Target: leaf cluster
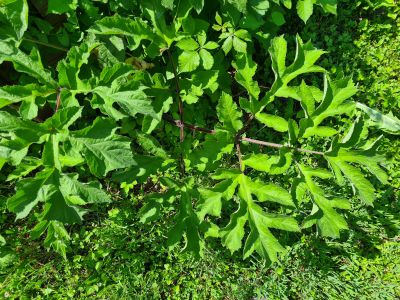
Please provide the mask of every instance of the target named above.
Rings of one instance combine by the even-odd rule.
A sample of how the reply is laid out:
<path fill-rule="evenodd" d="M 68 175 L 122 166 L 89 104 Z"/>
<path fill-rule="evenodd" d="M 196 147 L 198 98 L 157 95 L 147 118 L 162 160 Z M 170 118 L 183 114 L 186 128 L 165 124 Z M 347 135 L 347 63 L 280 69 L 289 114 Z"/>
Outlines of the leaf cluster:
<path fill-rule="evenodd" d="M 65 256 L 69 237 L 65 224 L 80 223 L 92 204 L 102 205 L 112 200 L 99 184 L 106 177 L 121 184 L 146 183 L 153 174 L 159 179 L 160 191 L 146 196 L 140 213 L 142 223 L 155 220 L 168 212 L 173 212 L 168 238 L 171 248 L 185 240 L 184 250 L 201 256 L 207 238 L 219 238 L 232 253 L 242 248 L 244 259 L 255 253 L 274 262 L 285 248 L 280 241 L 283 235 L 313 227 L 323 236 L 337 238 L 348 227 L 345 216 L 338 211 L 350 209 L 347 186 L 351 188 L 364 204 L 373 206 L 375 189 L 367 173 L 388 185 L 388 178 L 381 165 L 384 161 L 378 152 L 379 140 L 368 140 L 368 127 L 376 124 L 387 129 L 399 121 L 392 116 L 376 117 L 379 113 L 350 99 L 358 90 L 350 77 L 340 76 L 333 78 L 317 62 L 324 53 L 298 36 L 293 39 L 277 34 L 285 20 L 285 13 L 293 7 L 305 23 L 318 5 L 326 13 L 336 13 L 336 0 L 260 0 L 238 1 L 222 0 L 209 3 L 202 1 L 115 1 L 48 1 L 47 12 L 37 8 L 38 13 L 67 15 L 70 19 L 62 26 L 66 30 L 74 26 L 83 34 L 52 68 L 51 63 L 41 61 L 46 52 L 36 45 L 60 47 L 34 39 L 38 18 L 28 18 L 31 8 L 25 0 L 8 1 L 0 6 L 0 63 L 11 65 L 17 75 L 15 82 L 0 87 L 0 167 L 11 168 L 7 180 L 16 183 L 16 192 L 7 199 L 7 207 L 19 219 L 33 214 L 37 223 L 31 234 L 35 239 L 47 232 L 45 244 Z M 252 146 L 257 143 L 276 149 L 269 151 Z M 366 122 L 360 110 L 370 116 L 372 122 Z M 270 143 L 253 138 L 270 138 Z"/>

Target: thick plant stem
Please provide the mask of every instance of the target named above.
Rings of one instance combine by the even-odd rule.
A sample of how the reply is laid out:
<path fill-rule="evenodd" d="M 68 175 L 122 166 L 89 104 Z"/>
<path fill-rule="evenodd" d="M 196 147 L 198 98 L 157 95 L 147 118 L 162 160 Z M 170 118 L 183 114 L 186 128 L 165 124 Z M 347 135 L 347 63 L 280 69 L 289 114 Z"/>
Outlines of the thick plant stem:
<path fill-rule="evenodd" d="M 324 155 L 324 153 L 319 151 L 310 150 L 301 148 L 297 148 L 291 147 L 281 144 L 274 143 L 262 141 L 244 137 L 243 138 L 242 136 L 241 141 L 245 141 L 247 142 L 256 144 L 264 146 L 278 148 L 282 148 L 284 147 L 299 152 L 307 153 L 319 155 Z"/>
<path fill-rule="evenodd" d="M 235 139 L 236 150 L 239 163 L 239 168 L 242 173 L 244 172 L 244 168 L 243 167 L 241 150 L 240 145 L 241 138 L 242 136 L 249 128 L 253 119 L 254 119 L 254 115 L 249 115 L 245 124 L 237 133 Z"/>
<path fill-rule="evenodd" d="M 291 147 L 286 145 L 269 142 L 254 139 L 245 137 L 237 137 L 237 140 L 251 143 L 269 147 L 276 148 L 287 148 L 297 152 L 301 152 L 306 153 L 318 155 L 324 155 L 324 152 L 317 151 L 300 148 Z M 217 132 L 214 130 L 208 129 L 196 126 L 196 125 L 189 124 L 187 123 L 183 123 L 183 128 L 188 128 L 194 131 L 197 131 L 209 134 L 214 134 Z M 181 124 L 179 120 L 176 120 L 166 115 L 162 118 L 168 122 L 175 125 L 175 126 L 180 127 L 179 123 L 180 124 Z M 237 145 L 236 141 L 235 144 Z"/>
<path fill-rule="evenodd" d="M 175 64 L 171 53 L 169 49 L 167 49 L 167 53 L 172 66 L 174 77 L 176 88 L 176 93 L 178 101 L 178 107 L 180 119 L 178 124 L 176 124 L 180 129 L 180 142 L 181 148 L 180 161 L 180 165 L 181 173 L 184 174 L 185 172 L 185 166 L 183 157 L 183 153 L 184 131 L 184 114 L 183 103 L 180 95 L 180 91 L 179 76 L 176 69 L 176 65 Z"/>
<path fill-rule="evenodd" d="M 238 158 L 239 164 L 239 168 L 241 173 L 242 172 L 243 174 L 244 170 L 242 161 L 242 157 L 240 145 L 240 139 L 236 139 L 236 143 L 235 141 L 236 147 L 236 153 Z"/>
<path fill-rule="evenodd" d="M 238 137 L 240 137 L 249 130 L 252 120 L 253 122 L 254 116 L 253 114 L 250 114 L 248 117 L 246 122 L 242 128 L 238 131 L 237 136 Z"/>
<path fill-rule="evenodd" d="M 215 132 L 215 130 L 208 129 L 200 127 L 195 125 L 189 124 L 184 122 L 183 125 L 184 128 L 188 128 L 194 131 L 205 132 L 203 133 L 214 134 Z M 175 126 L 180 127 L 180 122 L 179 120 L 175 120 L 171 117 L 167 115 L 163 115 L 163 119 L 168 122 L 175 125 Z"/>
<path fill-rule="evenodd" d="M 57 96 L 56 103 L 55 112 L 57 112 L 58 111 L 61 104 L 61 95 L 62 89 L 60 86 L 57 90 Z"/>

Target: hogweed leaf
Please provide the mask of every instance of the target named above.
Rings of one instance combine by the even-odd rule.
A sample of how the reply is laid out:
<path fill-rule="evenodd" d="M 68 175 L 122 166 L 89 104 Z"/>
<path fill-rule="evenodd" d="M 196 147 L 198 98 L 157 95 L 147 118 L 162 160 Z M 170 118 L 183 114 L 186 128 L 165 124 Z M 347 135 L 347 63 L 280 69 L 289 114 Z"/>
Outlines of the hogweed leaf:
<path fill-rule="evenodd" d="M 388 184 L 388 177 L 385 171 L 378 165 L 383 161 L 383 157 L 376 152 L 381 138 L 379 138 L 373 143 L 366 148 L 352 149 L 348 149 L 348 147 L 355 147 L 357 140 L 354 136 L 361 134 L 357 130 L 353 129 L 344 137 L 340 143 L 336 140 L 333 141 L 330 151 L 327 152 L 325 156 L 340 183 L 343 183 L 342 173 L 346 177 L 355 188 L 360 199 L 368 205 L 373 205 L 375 198 L 375 188 L 359 169 L 353 166 L 352 164 L 356 164 L 360 165 L 371 172 L 374 175 L 384 184 Z"/>
<path fill-rule="evenodd" d="M 235 80 L 246 89 L 249 94 L 253 100 L 257 100 L 260 93 L 260 89 L 257 82 L 253 78 L 256 72 L 257 68 L 257 64 L 253 60 L 250 53 L 243 54 L 238 54 L 235 59 L 232 63 L 232 66 L 236 69 Z"/>
<path fill-rule="evenodd" d="M 47 85 L 55 89 L 57 88 L 57 83 L 52 77 L 51 72 L 44 68 L 40 59 L 37 52 L 33 51 L 30 56 L 13 46 L 11 53 L 4 53 L 4 57 L 0 46 L 0 63 L 2 60 L 7 61 L 12 63 L 16 71 L 20 72 L 25 73 L 39 81 L 39 83 Z"/>
<path fill-rule="evenodd" d="M 167 160 L 164 158 L 153 156 L 135 155 L 134 160 L 135 162 L 129 167 L 124 170 L 120 170 L 114 173 L 112 179 L 118 182 L 125 182 L 130 184 L 135 181 L 142 183 L 146 182 L 151 175 L 155 175 L 158 171 L 162 171 L 166 169 L 172 169 L 174 160 L 170 159 Z"/>
<path fill-rule="evenodd" d="M 284 132 L 288 131 L 288 122 L 283 118 L 275 115 L 263 113 L 257 113 L 255 118 L 268 127 L 272 128 L 277 131 L 280 132 Z"/>
<path fill-rule="evenodd" d="M 26 0 L 20 0 L 18 1 L 13 1 L 9 2 L 1 3 L 0 8 L 0 16 L 2 19 L 2 24 L 0 28 L 0 38 L 5 40 L 8 36 L 18 41 L 20 41 L 28 27 L 28 12 L 29 8 Z"/>
<path fill-rule="evenodd" d="M 242 240 L 245 234 L 245 226 L 248 221 L 251 230 L 244 247 L 243 254 L 245 259 L 255 251 L 264 258 L 276 262 L 278 253 L 283 252 L 284 248 L 270 231 L 269 228 L 274 228 L 289 231 L 298 231 L 300 230 L 295 219 L 289 216 L 283 216 L 274 214 L 266 213 L 262 207 L 256 203 L 252 196 L 255 195 L 260 199 L 266 200 L 265 197 L 271 201 L 276 202 L 277 198 L 282 197 L 281 202 L 288 204 L 292 206 L 293 204 L 290 200 L 290 194 L 276 186 L 271 185 L 272 189 L 268 191 L 268 186 L 264 186 L 261 182 L 254 182 L 247 176 L 242 174 L 237 177 L 238 183 L 238 195 L 240 200 L 238 210 L 232 215 L 229 223 L 225 228 L 221 229 L 222 242 L 232 253 L 240 249 L 242 245 Z"/>
<path fill-rule="evenodd" d="M 138 18 L 128 18 L 115 15 L 111 17 L 106 17 L 96 22 L 88 31 L 98 35 L 122 35 L 127 36 L 131 38 L 130 43 L 130 48 L 133 50 L 139 47 L 142 40 L 147 40 L 152 41 L 156 40 L 156 37 L 149 25 L 145 23 L 142 19 Z"/>
<path fill-rule="evenodd" d="M 150 116 L 156 119 L 159 119 L 159 117 L 155 111 L 153 105 L 151 101 L 144 91 L 145 87 L 141 86 L 137 86 L 135 90 L 121 91 L 115 91 L 108 87 L 102 86 L 98 86 L 92 91 L 100 97 L 104 101 L 97 101 L 97 103 L 93 101 L 93 107 L 99 107 L 106 114 L 112 117 L 117 120 L 119 120 L 126 116 L 134 116 L 139 113 Z M 116 103 L 122 108 L 122 112 L 116 109 L 114 103 Z"/>
<path fill-rule="evenodd" d="M 192 203 L 192 197 L 194 192 L 189 186 L 186 185 L 179 190 L 180 196 L 179 212 L 174 219 L 175 223 L 170 229 L 168 233 L 168 245 L 171 247 L 175 246 L 182 238 L 185 235 L 186 244 L 182 250 L 183 251 L 189 252 L 196 256 L 202 256 L 203 251 L 204 243 L 200 236 L 199 229 L 200 222 L 193 208 Z"/>
<path fill-rule="evenodd" d="M 272 62 L 272 68 L 275 75 L 275 81 L 270 89 L 263 98 L 258 105 L 257 110 L 259 112 L 269 103 L 273 101 L 275 97 L 287 97 L 288 95 L 299 98 L 297 89 L 289 86 L 289 83 L 299 76 L 307 73 L 324 72 L 325 70 L 321 67 L 315 65 L 316 61 L 326 52 L 321 50 L 314 48 L 311 42 L 304 43 L 299 36 L 296 36 L 296 55 L 293 62 L 287 66 L 286 62 L 287 50 L 287 43 L 283 35 L 272 39 L 270 49 L 269 47 L 269 52 Z"/>
<path fill-rule="evenodd" d="M 351 97 L 358 91 L 350 77 L 337 80 L 332 80 L 325 74 L 324 81 L 324 94 L 321 103 L 315 108 L 316 105 L 310 94 L 306 87 L 302 84 L 301 99 L 302 107 L 308 117 L 300 121 L 300 131 L 299 135 L 302 137 L 307 138 L 314 135 L 325 137 L 335 135 L 337 131 L 333 128 L 319 125 L 327 118 L 343 114 L 347 114 L 350 115 L 354 110 L 355 106 L 354 102 L 347 100 Z"/>
<path fill-rule="evenodd" d="M 243 200 L 241 200 L 238 207 L 237 211 L 232 214 L 229 222 L 227 226 L 221 229 L 221 233 L 222 241 L 223 245 L 233 253 L 238 250 L 242 247 L 242 240 L 244 236 L 245 232 L 244 227 L 246 223 L 248 218 L 247 203 Z"/>
<path fill-rule="evenodd" d="M 85 158 L 85 161 L 93 175 L 100 177 L 104 176 L 109 172 L 113 170 L 125 168 L 135 164 L 130 145 L 130 141 L 128 138 L 115 134 L 116 127 L 111 120 L 103 118 L 97 118 L 92 125 L 81 130 L 71 132 L 69 138 L 72 144 L 82 153 Z"/>
<path fill-rule="evenodd" d="M 234 133 L 238 131 L 243 127 L 243 123 L 240 119 L 242 115 L 241 111 L 239 111 L 237 105 L 233 101 L 232 97 L 228 94 L 222 91 L 221 97 L 218 103 L 217 108 L 217 113 L 219 120 L 223 123 L 225 128 L 229 131 Z"/>
<path fill-rule="evenodd" d="M 328 179 L 332 177 L 332 174 L 328 171 L 324 169 L 312 169 L 302 165 L 298 165 L 300 172 L 301 181 L 305 184 L 306 188 L 310 194 L 314 205 L 311 214 L 304 222 L 303 227 L 310 227 L 315 223 L 323 236 L 327 236 L 335 238 L 340 237 L 340 231 L 348 229 L 347 223 L 343 217 L 336 212 L 335 208 L 350 209 L 350 205 L 346 200 L 346 204 L 328 198 L 324 195 L 324 191 L 322 189 L 313 179 L 313 177 L 324 179 Z"/>
<path fill-rule="evenodd" d="M 279 155 L 270 156 L 266 154 L 260 154 L 262 153 L 254 154 L 250 154 L 244 157 L 243 162 L 244 166 L 250 167 L 258 171 L 266 172 L 272 175 L 282 174 L 286 172 L 290 167 L 292 163 L 292 153 L 287 150 L 283 148 L 280 151 Z"/>
<path fill-rule="evenodd" d="M 372 124 L 378 128 L 390 134 L 396 135 L 400 135 L 400 120 L 395 116 L 391 113 L 390 113 L 386 115 L 365 105 L 361 103 L 357 102 L 356 107 L 364 112 L 364 113 L 368 115 L 370 119 Z"/>

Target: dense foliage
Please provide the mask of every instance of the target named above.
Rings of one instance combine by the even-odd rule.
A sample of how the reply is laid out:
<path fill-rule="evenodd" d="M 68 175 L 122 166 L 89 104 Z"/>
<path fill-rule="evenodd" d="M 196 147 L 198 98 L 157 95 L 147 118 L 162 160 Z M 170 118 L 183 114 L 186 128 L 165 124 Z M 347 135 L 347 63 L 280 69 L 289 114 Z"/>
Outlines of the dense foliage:
<path fill-rule="evenodd" d="M 0 7 L 0 62 L 10 73 L 0 91 L 0 163 L 8 181 L 15 184 L 16 191 L 7 198 L 7 209 L 19 219 L 32 217 L 37 221 L 30 234 L 33 239 L 47 233 L 43 243 L 65 256 L 70 237 L 65 225 L 80 223 L 88 211 L 112 200 L 100 185 L 107 178 L 122 185 L 128 192 L 138 185 L 146 193 L 140 213 L 140 222 L 147 223 L 165 216 L 170 219 L 167 243 L 172 247 L 184 241 L 183 249 L 197 255 L 203 254 L 206 238 L 219 238 L 232 253 L 242 248 L 244 259 L 256 252 L 263 258 L 276 261 L 291 233 L 314 228 L 323 237 L 338 238 L 348 227 L 343 210 L 350 209 L 349 196 L 353 191 L 364 205 L 373 205 L 376 197 L 374 185 L 391 183 L 383 167 L 386 159 L 377 151 L 383 137 L 369 138 L 369 127 L 377 127 L 391 134 L 398 134 L 400 122 L 393 114 L 384 115 L 362 103 L 351 100 L 358 90 L 351 78 L 340 74 L 331 75 L 317 62 L 325 52 L 296 36 L 293 40 L 280 34 L 292 6 L 302 21 L 307 22 L 314 10 L 336 14 L 336 0 L 266 1 L 216 1 L 212 3 L 197 1 L 49 1 L 44 6 L 38 1 L 3 1 Z M 55 24 L 47 17 L 55 14 L 67 15 Z"/>
<path fill-rule="evenodd" d="M 5 162 L 0 173 L 0 297 L 15 299 L 36 298 L 79 298 L 114 299 L 147 298 L 150 294 L 155 299 L 244 299 L 257 298 L 280 299 L 393 299 L 400 297 L 399 249 L 400 209 L 398 202 L 400 183 L 399 137 L 384 132 L 380 148 L 385 150 L 384 166 L 390 185 L 383 185 L 368 175 L 375 188 L 376 199 L 373 206 L 365 205 L 347 188 L 340 189 L 330 180 L 318 181 L 326 192 L 348 198 L 352 208 L 341 212 L 351 230 L 342 230 L 339 238 L 327 238 L 315 233 L 317 227 L 313 226 L 289 234 L 270 230 L 289 251 L 284 255 L 280 255 L 278 264 L 268 265 L 256 254 L 243 261 L 241 250 L 231 254 L 220 246 L 220 240 L 208 237 L 202 260 L 181 253 L 181 247 L 167 248 L 166 238 L 178 210 L 175 204 L 160 206 L 162 217 L 152 224 L 142 223 L 149 215 L 137 213 L 145 204 L 155 198 L 147 193 L 169 191 L 159 179 L 164 176 L 181 181 L 180 166 L 179 130 L 172 122 L 180 119 L 177 98 L 151 135 L 162 145 L 156 152 L 153 146 L 144 147 L 145 135 L 140 135 L 143 117 L 123 118 L 116 122 L 118 135 L 129 137 L 135 160 L 139 155 L 151 155 L 152 160 L 166 161 L 166 166 L 158 172 L 148 170 L 147 174 L 120 183 L 113 171 L 102 177 L 92 175 L 85 163 L 63 168 L 62 174 L 76 173 L 80 183 L 91 182 L 90 187 L 102 187 L 105 203 L 81 205 L 87 211 L 81 223 L 74 225 L 64 224 L 67 234 L 65 244 L 68 260 L 64 260 L 52 251 L 43 251 L 45 233 L 35 240 L 30 237 L 45 203 L 40 201 L 26 217 L 15 221 L 15 214 L 6 209 L 7 199 L 15 195 L 15 184 L 21 180 L 12 178 L 15 167 Z M 335 78 L 343 72 L 351 75 L 359 91 L 351 99 L 398 116 L 400 104 L 398 100 L 400 56 L 398 45 L 400 28 L 399 7 L 393 0 L 340 0 L 335 15 L 326 13 L 318 6 L 313 7 L 313 15 L 306 23 L 298 17 L 295 2 L 292 8 L 283 10 L 284 24 L 279 27 L 278 35 L 284 34 L 289 45 L 287 57 L 294 60 L 296 32 L 305 40 L 311 39 L 314 45 L 328 51 L 317 61 L 319 65 L 330 72 L 330 77 Z M 64 7 L 65 14 L 48 14 L 47 1 L 28 1 L 29 9 L 28 27 L 18 48 L 26 54 L 37 48 L 43 64 L 57 78 L 56 64 L 67 54 L 67 49 L 80 43 L 83 31 L 92 26 L 94 22 L 117 11 L 122 17 L 126 13 L 119 1 L 78 1 Z M 187 125 L 194 124 L 210 129 L 218 122 L 216 105 L 205 90 L 206 96 L 200 96 L 197 104 L 184 104 L 184 120 Z M 255 47 L 252 58 L 258 65 L 255 77 L 263 93 L 274 79 L 269 57 Z M 10 61 L 0 64 L 0 86 L 7 86 L 37 83 L 31 76 L 17 70 Z M 90 106 L 87 98 L 79 93 L 76 97 L 83 109 L 81 116 L 69 129 L 75 131 L 90 126 L 101 113 Z M 38 116 L 32 120 L 36 123 L 43 123 L 54 114 L 58 94 L 56 90 L 50 97 L 39 96 L 34 100 L 38 106 Z M 126 51 L 125 63 L 153 74 L 160 57 L 153 59 L 134 51 Z M 253 121 L 244 137 L 284 144 L 278 132 L 262 129 L 264 125 Z M 270 176 L 247 169 L 245 175 L 273 182 L 289 190 L 293 179 L 291 170 L 281 175 Z M 297 101 L 284 98 L 274 101 L 273 112 L 285 117 L 301 107 Z M 211 187 L 215 184 L 207 172 L 194 170 L 187 166 L 185 176 L 193 176 L 197 189 Z M 204 217 L 220 227 L 228 225 L 230 214 L 237 208 L 234 200 L 224 204 L 221 218 Z M 97 47 L 90 52 L 87 64 L 82 65 L 79 78 L 85 76 L 88 67 L 101 69 Z M 240 147 L 245 156 L 250 152 L 277 154 L 274 148 L 253 145 L 243 141 Z M 226 153 L 219 162 L 219 167 L 238 168 L 236 153 Z M 323 152 L 330 138 L 308 141 L 306 149 Z M 305 153 L 309 159 L 302 162 L 328 167 L 321 156 Z M 304 77 L 307 84 L 322 86 L 322 76 L 318 73 Z M 198 138 L 201 142 L 206 135 L 186 127 L 184 139 Z M 1 108 L 17 117 L 24 101 Z M 376 139 L 383 133 L 367 120 L 369 137 Z M 236 104 L 239 97 L 247 97 L 245 89 L 234 87 L 231 95 Z M 41 148 L 32 143 L 28 155 L 41 159 Z M 346 118 L 330 119 L 335 127 L 341 129 Z M 199 109 L 203 99 L 211 106 L 206 114 Z M 294 216 L 301 226 L 307 209 Z M 269 211 L 279 208 L 265 202 L 261 206 Z M 165 51 L 162 70 L 171 63 Z M 39 167 L 24 177 L 33 177 L 44 167 Z M 9 36 L 11 30 L 0 27 L 0 32 Z M 168 81 L 171 90 L 175 89 L 176 80 Z M 292 150 L 297 160 L 304 155 Z M 89 14 L 88 3 L 97 8 Z M 173 159 L 169 167 L 164 154 Z M 61 7 L 57 0 L 51 10 Z M 173 61 L 178 69 L 178 53 Z M 8 24 L 1 15 L 0 25 Z M 209 50 L 217 61 L 216 50 Z M 246 124 L 247 116 L 244 112 L 242 122 Z M 57 246 L 46 241 L 45 246 Z M 268 61 L 259 62 L 263 55 Z M 4 135 L 8 140 L 13 132 Z M 0 1 L 0 5 L 13 1 Z M 61 100 L 58 111 L 64 106 Z M 193 207 L 198 207 L 195 197 Z M 177 50 L 172 45 L 171 53 Z"/>

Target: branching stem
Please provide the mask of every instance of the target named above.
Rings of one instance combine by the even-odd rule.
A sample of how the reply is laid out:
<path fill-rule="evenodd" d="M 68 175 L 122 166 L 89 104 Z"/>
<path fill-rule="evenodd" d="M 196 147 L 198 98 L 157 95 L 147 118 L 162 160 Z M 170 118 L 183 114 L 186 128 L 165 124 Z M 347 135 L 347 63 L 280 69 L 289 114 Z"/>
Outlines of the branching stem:
<path fill-rule="evenodd" d="M 180 94 L 180 90 L 179 76 L 177 72 L 176 66 L 171 53 L 169 49 L 167 49 L 167 53 L 172 66 L 174 77 L 176 88 L 176 93 L 178 101 L 178 107 L 180 119 L 175 125 L 179 127 L 180 129 L 180 136 L 181 152 L 180 163 L 181 173 L 184 174 L 185 172 L 185 168 L 183 156 L 183 152 L 184 132 L 184 114 L 183 103 Z"/>
<path fill-rule="evenodd" d="M 291 147 L 286 145 L 269 142 L 254 139 L 250 138 L 237 136 L 237 140 L 251 143 L 269 147 L 276 148 L 286 148 L 299 152 L 312 154 L 319 155 L 324 155 L 324 152 L 317 151 L 300 148 Z M 209 134 L 214 134 L 217 132 L 214 130 L 208 129 L 196 126 L 196 125 L 189 124 L 187 123 L 183 123 L 183 128 L 188 128 L 194 131 L 197 131 Z M 178 127 L 180 127 L 179 123 L 180 124 L 181 124 L 179 120 L 175 120 L 169 116 L 166 115 L 162 118 L 166 121 Z M 236 149 L 238 150 L 237 147 L 236 145 Z"/>

